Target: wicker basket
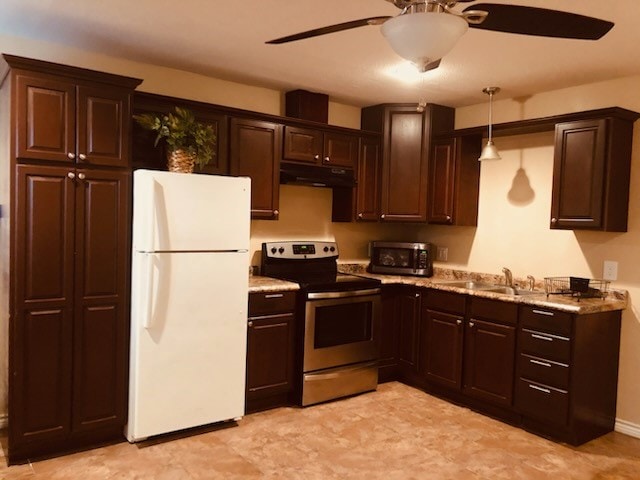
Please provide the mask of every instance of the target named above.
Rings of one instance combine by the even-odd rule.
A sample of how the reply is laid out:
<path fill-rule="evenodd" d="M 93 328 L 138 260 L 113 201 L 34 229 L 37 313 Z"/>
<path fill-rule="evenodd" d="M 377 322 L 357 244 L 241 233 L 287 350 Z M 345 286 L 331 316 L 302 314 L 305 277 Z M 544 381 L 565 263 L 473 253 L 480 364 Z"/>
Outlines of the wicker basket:
<path fill-rule="evenodd" d="M 195 155 L 189 153 L 180 149 L 168 151 L 168 170 L 172 172 L 187 173 L 193 173 L 194 169 L 195 161 Z"/>

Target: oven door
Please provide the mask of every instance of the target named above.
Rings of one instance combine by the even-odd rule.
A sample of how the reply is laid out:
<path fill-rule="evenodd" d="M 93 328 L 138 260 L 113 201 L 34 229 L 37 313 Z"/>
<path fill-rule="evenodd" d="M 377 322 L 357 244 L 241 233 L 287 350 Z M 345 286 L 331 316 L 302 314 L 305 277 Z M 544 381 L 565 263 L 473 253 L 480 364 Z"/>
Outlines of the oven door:
<path fill-rule="evenodd" d="M 379 339 L 381 316 L 380 288 L 353 291 L 309 293 L 306 304 L 303 367 L 306 372 L 372 360 L 376 360 L 379 355 Z"/>

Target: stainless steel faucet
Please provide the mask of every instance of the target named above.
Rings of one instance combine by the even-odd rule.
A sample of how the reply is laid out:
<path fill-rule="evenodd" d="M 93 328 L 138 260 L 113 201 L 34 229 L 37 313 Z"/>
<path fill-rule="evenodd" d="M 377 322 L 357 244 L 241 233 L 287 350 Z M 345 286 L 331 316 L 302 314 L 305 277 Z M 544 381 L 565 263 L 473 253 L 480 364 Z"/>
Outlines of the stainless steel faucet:
<path fill-rule="evenodd" d="M 529 290 L 533 291 L 535 286 L 535 279 L 532 275 L 528 275 L 527 278 L 527 279 L 529 283 Z"/>
<path fill-rule="evenodd" d="M 513 278 L 511 270 L 505 267 L 503 267 L 502 272 L 504 273 L 505 277 L 505 285 L 509 287 L 513 287 Z"/>

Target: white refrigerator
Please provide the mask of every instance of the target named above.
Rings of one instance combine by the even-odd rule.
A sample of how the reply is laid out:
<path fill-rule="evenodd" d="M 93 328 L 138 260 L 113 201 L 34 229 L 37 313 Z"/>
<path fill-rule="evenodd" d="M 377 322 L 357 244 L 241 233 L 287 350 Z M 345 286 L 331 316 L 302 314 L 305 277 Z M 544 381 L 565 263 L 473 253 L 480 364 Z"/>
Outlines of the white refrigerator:
<path fill-rule="evenodd" d="M 138 170 L 134 172 L 131 327 L 128 423 L 124 433 L 130 442 L 140 441 L 152 436 L 216 422 L 239 418 L 244 414 L 250 222 L 250 178 L 244 178 Z"/>

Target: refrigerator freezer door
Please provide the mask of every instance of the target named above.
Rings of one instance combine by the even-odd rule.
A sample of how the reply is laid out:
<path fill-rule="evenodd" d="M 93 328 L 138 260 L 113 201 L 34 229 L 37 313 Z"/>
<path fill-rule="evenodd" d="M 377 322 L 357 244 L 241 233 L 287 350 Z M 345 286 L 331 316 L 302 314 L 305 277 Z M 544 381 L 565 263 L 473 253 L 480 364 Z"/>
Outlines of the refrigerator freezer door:
<path fill-rule="evenodd" d="M 172 251 L 212 251 L 249 250 L 250 211 L 250 179 L 246 177 L 233 177 L 140 170 L 135 170 L 134 176 L 133 241 L 133 250 L 145 252 Z"/>
<path fill-rule="evenodd" d="M 248 298 L 248 252 L 189 253 L 167 253 L 149 254 L 133 252 L 129 415 L 126 436 L 132 442 L 155 435 L 240 417 L 244 414 L 247 310 Z"/>

